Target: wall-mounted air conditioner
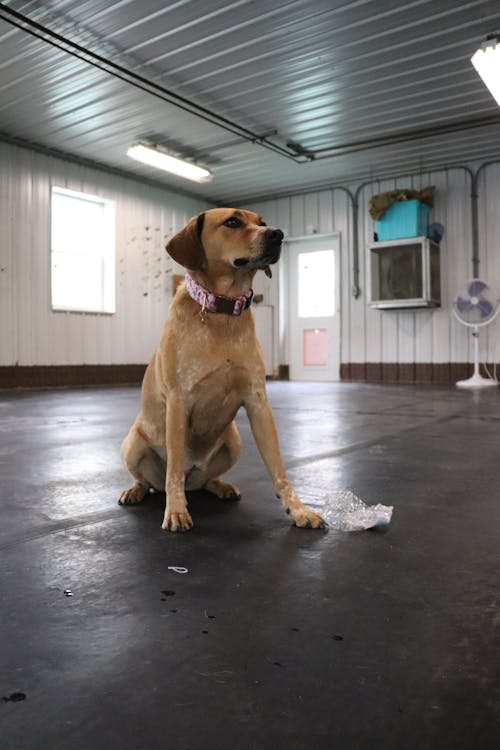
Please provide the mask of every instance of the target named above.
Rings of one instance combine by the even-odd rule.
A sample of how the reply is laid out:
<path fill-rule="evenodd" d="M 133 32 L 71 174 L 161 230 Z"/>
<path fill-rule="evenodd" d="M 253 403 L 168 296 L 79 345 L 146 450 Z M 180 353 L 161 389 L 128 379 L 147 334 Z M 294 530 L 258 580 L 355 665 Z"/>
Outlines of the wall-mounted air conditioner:
<path fill-rule="evenodd" d="M 412 238 L 372 243 L 369 247 L 370 285 L 370 306 L 381 309 L 426 308 L 439 307 L 441 302 L 440 279 L 440 246 L 426 237 L 412 237 Z"/>

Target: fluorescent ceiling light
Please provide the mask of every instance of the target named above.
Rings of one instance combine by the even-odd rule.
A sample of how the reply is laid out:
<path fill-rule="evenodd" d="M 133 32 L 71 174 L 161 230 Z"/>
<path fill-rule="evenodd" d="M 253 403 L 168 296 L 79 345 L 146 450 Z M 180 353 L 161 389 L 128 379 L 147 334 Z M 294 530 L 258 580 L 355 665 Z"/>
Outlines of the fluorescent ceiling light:
<path fill-rule="evenodd" d="M 203 182 L 211 180 L 212 175 L 208 170 L 186 161 L 176 158 L 154 148 L 140 144 L 137 144 L 128 149 L 127 155 L 136 160 L 151 166 L 197 182 Z"/>
<path fill-rule="evenodd" d="M 500 106 L 500 48 L 499 39 L 495 37 L 484 42 L 471 58 L 472 63 L 499 106 Z"/>

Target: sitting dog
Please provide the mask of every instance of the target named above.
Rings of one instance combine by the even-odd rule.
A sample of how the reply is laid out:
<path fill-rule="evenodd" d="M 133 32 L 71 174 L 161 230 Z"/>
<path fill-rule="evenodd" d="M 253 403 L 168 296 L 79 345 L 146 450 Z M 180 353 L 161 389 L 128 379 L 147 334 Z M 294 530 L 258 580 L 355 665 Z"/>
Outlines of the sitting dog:
<path fill-rule="evenodd" d="M 269 228 L 255 212 L 217 207 L 190 219 L 186 227 L 172 238 L 166 248 L 171 257 L 187 269 L 185 284 L 180 285 L 173 299 L 160 343 L 144 375 L 141 410 L 121 447 L 122 459 L 134 479 L 134 485 L 121 494 L 120 504 L 140 503 L 151 488 L 166 492 L 166 508 L 162 528 L 172 531 L 186 531 L 194 525 L 187 506 L 185 490 L 204 488 L 222 499 L 240 499 L 239 489 L 219 479 L 238 459 L 242 443 L 234 419 L 241 405 L 246 409 L 257 446 L 274 484 L 276 494 L 295 524 L 300 527 L 325 528 L 322 517 L 303 504 L 293 489 L 287 477 L 279 446 L 275 425 L 265 388 L 265 369 L 260 345 L 256 338 L 253 316 L 250 307 L 252 296 L 251 283 L 258 268 L 271 275 L 269 266 L 277 262 L 280 256 L 283 233 L 278 229 Z"/>

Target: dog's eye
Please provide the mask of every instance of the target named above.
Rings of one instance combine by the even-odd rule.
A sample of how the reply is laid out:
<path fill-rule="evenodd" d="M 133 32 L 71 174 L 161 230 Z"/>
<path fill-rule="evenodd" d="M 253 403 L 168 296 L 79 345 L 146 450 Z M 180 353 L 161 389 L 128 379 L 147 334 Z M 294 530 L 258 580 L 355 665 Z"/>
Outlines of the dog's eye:
<path fill-rule="evenodd" d="M 224 222 L 224 226 L 226 226 L 230 228 L 238 228 L 242 226 L 242 222 L 239 218 L 235 217 L 230 217 Z"/>
<path fill-rule="evenodd" d="M 267 226 L 266 222 L 262 221 L 259 224 L 259 226 Z"/>

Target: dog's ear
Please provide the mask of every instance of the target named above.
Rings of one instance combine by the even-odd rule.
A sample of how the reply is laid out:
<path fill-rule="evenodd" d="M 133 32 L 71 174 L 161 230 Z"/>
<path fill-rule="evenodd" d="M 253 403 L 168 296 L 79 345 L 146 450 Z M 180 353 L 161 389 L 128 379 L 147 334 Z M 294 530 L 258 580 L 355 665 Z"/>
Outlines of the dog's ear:
<path fill-rule="evenodd" d="M 204 212 L 196 217 L 191 218 L 187 225 L 182 230 L 172 237 L 166 246 L 166 250 L 175 261 L 189 270 L 200 270 L 206 266 L 206 257 L 201 240 L 201 235 L 204 222 Z"/>

